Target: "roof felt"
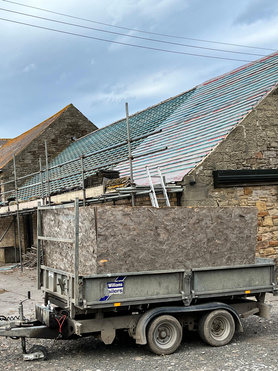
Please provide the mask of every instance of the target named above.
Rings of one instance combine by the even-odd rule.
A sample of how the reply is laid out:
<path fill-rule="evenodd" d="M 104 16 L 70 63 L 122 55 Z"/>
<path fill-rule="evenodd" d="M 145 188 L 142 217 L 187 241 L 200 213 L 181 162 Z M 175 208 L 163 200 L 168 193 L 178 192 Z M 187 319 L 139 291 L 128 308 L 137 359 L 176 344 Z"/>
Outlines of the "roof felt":
<path fill-rule="evenodd" d="M 17 155 L 39 135 L 66 110 L 70 106 L 67 106 L 51 117 L 29 130 L 24 133 L 13 139 L 7 140 L 3 144 L 0 149 L 0 168 L 3 168 L 7 163 L 13 159 L 13 155 Z"/>
<path fill-rule="evenodd" d="M 157 129 L 162 129 L 162 132 L 131 144 L 133 156 L 167 147 L 166 150 L 135 159 L 133 163 L 134 179 L 137 184 L 146 184 L 145 166 L 154 167 L 159 165 L 167 182 L 180 181 L 191 170 L 223 139 L 258 103 L 278 85 L 278 52 L 268 56 L 201 84 L 191 90 L 130 116 L 130 132 L 132 138 L 151 132 Z M 60 164 L 78 157 L 84 154 L 91 153 L 121 142 L 127 139 L 126 118 L 89 134 L 73 143 L 52 161 L 51 166 Z M 128 154 L 127 146 L 122 146 L 85 159 L 86 177 L 95 172 L 94 167 L 111 168 L 111 166 L 105 166 L 110 162 L 127 158 Z M 81 176 L 76 174 L 52 183 L 51 191 L 53 191 L 80 186 Z M 80 168 L 80 160 L 58 168 L 51 173 L 52 178 L 62 173 L 73 173 Z M 114 168 L 120 171 L 121 176 L 129 175 L 129 160 L 123 160 Z M 33 195 L 34 189 L 30 188 L 23 198 Z M 35 183 L 39 178 L 31 180 Z M 38 187 L 36 191 L 39 196 Z"/>

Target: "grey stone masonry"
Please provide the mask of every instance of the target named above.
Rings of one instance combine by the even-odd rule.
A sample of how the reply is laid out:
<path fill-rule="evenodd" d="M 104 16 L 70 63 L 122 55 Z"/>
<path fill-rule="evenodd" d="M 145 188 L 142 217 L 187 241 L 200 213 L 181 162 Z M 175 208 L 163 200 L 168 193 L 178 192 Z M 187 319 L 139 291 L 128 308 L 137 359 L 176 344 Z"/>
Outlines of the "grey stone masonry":
<path fill-rule="evenodd" d="M 49 161 L 54 158 L 67 147 L 72 143 L 73 137 L 79 138 L 97 129 L 97 127 L 90 121 L 77 109 L 71 104 L 51 123 L 51 124 L 26 146 L 16 156 L 16 167 L 17 177 L 24 176 L 39 171 L 39 157 L 42 157 L 42 165 L 45 166 L 45 142 L 46 140 Z M 14 179 L 13 172 L 13 160 L 11 159 L 2 169 L 2 175 L 1 177 L 3 182 Z M 14 184 L 12 183 L 3 187 L 5 191 L 9 189 L 14 189 Z M 19 182 L 18 186 L 22 185 L 27 180 L 25 179 Z"/>
<path fill-rule="evenodd" d="M 233 129 L 221 143 L 191 172 L 183 180 L 184 192 L 182 199 L 182 205 L 187 206 L 212 206 L 216 207 L 231 206 L 258 207 L 257 255 L 264 257 L 278 258 L 278 186 L 269 184 L 245 187 L 214 188 L 212 171 L 217 170 L 269 169 L 278 169 L 278 90 L 276 89 L 264 99 L 257 107 L 253 109 L 245 119 Z M 193 186 L 188 183 L 192 180 L 196 182 Z"/>

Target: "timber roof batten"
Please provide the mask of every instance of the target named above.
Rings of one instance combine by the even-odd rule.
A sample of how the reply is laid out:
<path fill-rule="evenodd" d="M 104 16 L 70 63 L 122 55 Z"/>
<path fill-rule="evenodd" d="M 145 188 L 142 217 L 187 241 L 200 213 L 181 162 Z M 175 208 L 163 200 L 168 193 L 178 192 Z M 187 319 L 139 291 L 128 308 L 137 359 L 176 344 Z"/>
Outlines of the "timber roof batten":
<path fill-rule="evenodd" d="M 278 81 L 278 51 L 268 56 L 247 64 L 227 73 L 207 81 L 190 90 L 130 116 L 129 120 L 131 137 L 134 138 L 161 129 L 160 133 L 132 143 L 132 152 L 133 156 L 167 147 L 167 150 L 151 154 L 134 160 L 133 165 L 135 183 L 141 185 L 147 184 L 145 166 L 153 167 L 159 166 L 168 183 L 181 181 L 183 177 L 193 169 L 269 94 L 276 89 Z M 127 140 L 126 127 L 126 120 L 125 118 L 85 136 L 74 142 L 63 151 L 50 163 L 50 167 L 56 166 L 86 154 L 102 150 Z M 112 168 L 107 163 L 119 160 L 119 164 L 113 169 L 120 171 L 120 177 L 129 176 L 128 149 L 126 145 L 116 148 L 110 149 L 98 154 L 84 159 L 84 163 L 87 177 L 95 173 L 97 167 L 104 169 Z M 52 182 L 51 193 L 80 186 L 80 174 L 75 174 L 80 168 L 80 163 L 76 161 L 50 171 L 50 177 L 60 179 Z M 27 199 L 35 194 L 39 196 L 39 189 L 29 188 L 20 198 Z M 63 179 L 60 177 L 64 174 L 74 174 Z M 33 183 L 39 182 L 38 177 L 31 179 Z"/>

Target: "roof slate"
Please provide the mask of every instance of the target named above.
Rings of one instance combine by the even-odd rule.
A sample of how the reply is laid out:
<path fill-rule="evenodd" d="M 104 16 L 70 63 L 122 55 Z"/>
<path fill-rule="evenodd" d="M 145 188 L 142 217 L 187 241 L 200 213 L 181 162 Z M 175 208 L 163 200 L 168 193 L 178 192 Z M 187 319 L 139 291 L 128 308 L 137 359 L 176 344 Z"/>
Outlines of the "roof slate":
<path fill-rule="evenodd" d="M 155 150 L 167 146 L 167 150 L 133 160 L 134 179 L 137 184 L 146 184 L 146 177 L 145 166 L 153 167 L 159 166 L 168 183 L 179 181 L 191 170 L 196 167 L 231 130 L 246 117 L 248 113 L 268 95 L 278 85 L 278 52 L 277 52 L 203 83 L 191 90 L 130 116 L 130 132 L 132 138 L 151 132 L 157 129 L 162 129 L 162 132 L 136 142 L 132 143 L 132 154 L 136 155 Z M 127 139 L 126 118 L 89 134 L 73 143 L 54 159 L 49 166 L 57 165 L 85 154 L 109 147 Z M 111 168 L 111 166 L 104 165 L 110 162 L 127 158 L 128 154 L 127 146 L 111 149 L 90 158 L 85 158 L 86 177 L 95 172 L 94 167 Z M 51 190 L 53 191 L 80 186 L 81 176 L 75 174 L 63 180 L 58 180 L 52 183 Z M 73 173 L 80 169 L 80 160 L 54 170 L 50 174 L 52 178 L 63 173 Z M 120 171 L 121 176 L 129 176 L 129 160 L 124 160 L 113 168 Z M 35 193 L 39 196 L 39 190 L 37 186 L 36 192 L 31 188 L 23 194 L 28 198 Z M 31 182 L 38 182 L 38 178 L 34 178 Z"/>
<path fill-rule="evenodd" d="M 29 130 L 15 138 L 7 141 L 0 147 L 0 169 L 2 169 L 7 163 L 13 159 L 13 155 L 17 155 L 27 146 L 52 123 L 71 105 L 68 105 L 60 111 L 46 120 Z"/>

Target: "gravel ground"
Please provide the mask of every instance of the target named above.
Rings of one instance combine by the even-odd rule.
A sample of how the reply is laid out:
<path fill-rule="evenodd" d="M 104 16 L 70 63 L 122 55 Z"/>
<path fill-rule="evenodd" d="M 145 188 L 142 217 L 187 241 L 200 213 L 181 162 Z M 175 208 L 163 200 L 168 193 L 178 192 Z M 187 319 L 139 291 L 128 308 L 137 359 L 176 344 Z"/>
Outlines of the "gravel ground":
<path fill-rule="evenodd" d="M 231 343 L 226 346 L 219 348 L 210 347 L 200 340 L 197 333 L 186 333 L 180 347 L 176 353 L 166 356 L 157 356 L 149 352 L 146 347 L 138 345 L 124 333 L 120 333 L 112 345 L 105 345 L 91 337 L 71 341 L 41 340 L 33 339 L 27 340 L 27 349 L 36 344 L 47 346 L 49 353 L 46 361 L 23 361 L 20 341 L 0 337 L 0 364 L 4 370 L 63 370 L 100 371 L 125 370 L 129 371 L 171 370 L 213 371 L 228 370 L 234 371 L 243 370 L 278 370 L 278 298 L 268 294 L 267 301 L 273 306 L 271 320 L 266 320 L 254 316 L 243 320 L 244 333 L 236 333 Z M 22 273 L 19 269 L 9 271 L 0 271 L 0 315 L 16 315 L 18 302 L 26 297 L 25 293 L 30 290 L 33 297 L 32 301 L 26 301 L 25 306 L 26 316 L 32 316 L 34 303 L 42 298 L 41 292 L 36 289 L 35 270 L 26 270 Z"/>

